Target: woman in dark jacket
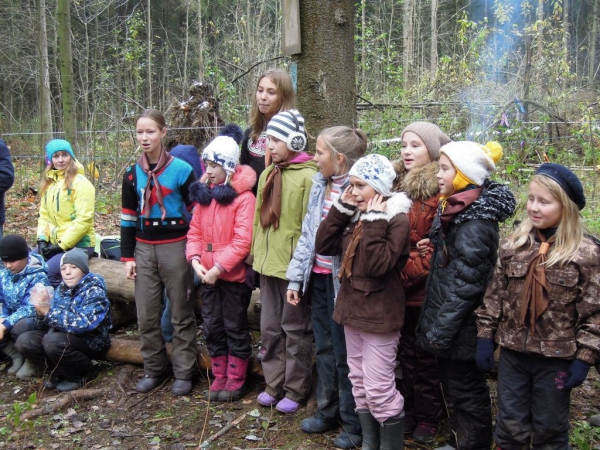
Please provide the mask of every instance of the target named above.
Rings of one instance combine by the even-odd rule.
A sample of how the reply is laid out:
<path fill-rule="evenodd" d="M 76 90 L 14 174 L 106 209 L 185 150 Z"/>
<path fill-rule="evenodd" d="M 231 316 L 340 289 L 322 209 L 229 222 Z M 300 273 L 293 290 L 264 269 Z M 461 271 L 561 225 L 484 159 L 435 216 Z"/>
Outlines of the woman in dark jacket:
<path fill-rule="evenodd" d="M 447 143 L 440 150 L 440 170 L 437 175 L 441 196 L 441 204 L 433 223 L 430 235 L 434 246 L 430 272 L 426 287 L 426 296 L 417 328 L 417 345 L 437 356 L 438 370 L 446 396 L 452 403 L 451 423 L 453 431 L 449 444 L 439 449 L 489 450 L 492 440 L 491 406 L 485 373 L 479 370 L 475 362 L 477 335 L 475 309 L 482 304 L 484 293 L 496 262 L 499 243 L 499 221 L 504 221 L 514 213 L 515 200 L 509 189 L 488 179 L 502 153 L 500 145 L 492 142 L 484 146 L 477 143 L 464 141 Z"/>

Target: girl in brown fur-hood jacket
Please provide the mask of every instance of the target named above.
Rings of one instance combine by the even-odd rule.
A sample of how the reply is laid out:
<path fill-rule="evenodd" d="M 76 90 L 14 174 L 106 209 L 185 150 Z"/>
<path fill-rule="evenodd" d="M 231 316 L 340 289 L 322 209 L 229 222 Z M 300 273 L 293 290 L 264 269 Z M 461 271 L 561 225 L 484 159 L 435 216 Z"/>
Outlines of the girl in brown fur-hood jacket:
<path fill-rule="evenodd" d="M 413 203 L 408 214 L 410 226 L 410 256 L 401 273 L 401 277 L 406 299 L 405 319 L 398 354 L 403 377 L 395 383 L 405 399 L 405 432 L 413 432 L 413 439 L 422 444 L 433 442 L 439 430 L 439 424 L 445 416 L 445 409 L 434 355 L 416 346 L 416 336 L 415 331 L 425 293 L 425 284 L 430 268 L 430 261 L 433 248 L 429 239 L 429 234 L 437 209 L 440 195 L 436 175 L 439 169 L 439 151 L 441 146 L 451 141 L 435 124 L 427 122 L 413 122 L 403 129 L 401 158 L 393 162 L 397 175 L 394 190 L 406 193 Z"/>
<path fill-rule="evenodd" d="M 586 205 L 583 188 L 577 176 L 564 166 L 547 163 L 540 166 L 530 183 L 527 204 L 527 216 L 503 244 L 491 283 L 486 293 L 483 305 L 476 311 L 478 331 L 476 361 L 481 370 L 488 371 L 493 367 L 495 343 L 501 347 L 498 375 L 498 412 L 494 437 L 499 448 L 569 449 L 569 406 L 571 390 L 584 382 L 590 368 L 600 357 L 600 273 L 599 269 L 600 249 L 597 240 L 586 235 L 578 212 Z"/>
<path fill-rule="evenodd" d="M 347 357 L 356 405 L 363 433 L 363 448 L 403 448 L 404 423 L 403 398 L 394 385 L 395 360 L 404 314 L 404 296 L 400 279 L 400 272 L 408 257 L 409 243 L 409 226 L 406 214 L 410 207 L 410 200 L 402 193 L 392 194 L 391 189 L 396 176 L 391 163 L 381 155 L 371 154 L 360 159 L 349 172 L 350 185 L 334 205 L 317 231 L 315 251 L 323 255 L 335 255 L 343 253 L 339 274 L 341 285 L 332 319 L 344 326 L 347 350 Z"/>

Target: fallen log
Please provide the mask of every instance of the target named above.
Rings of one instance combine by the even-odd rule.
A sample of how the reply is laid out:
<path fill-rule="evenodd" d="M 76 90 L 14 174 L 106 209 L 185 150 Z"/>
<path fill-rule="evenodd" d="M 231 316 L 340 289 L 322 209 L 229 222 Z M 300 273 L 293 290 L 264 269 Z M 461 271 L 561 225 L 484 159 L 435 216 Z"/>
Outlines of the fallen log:
<path fill-rule="evenodd" d="M 115 330 L 135 320 L 136 318 L 134 287 L 134 281 L 126 279 L 125 274 L 124 263 L 116 261 L 100 258 L 91 258 L 89 262 L 90 271 L 102 275 L 106 283 L 108 296 L 111 301 L 111 314 L 113 321 L 113 329 Z M 260 331 L 260 308 L 254 306 L 259 300 L 259 290 L 254 290 L 250 305 L 248 309 L 248 317 L 250 329 L 254 331 Z M 201 298 L 199 289 L 194 289 L 195 309 L 196 318 L 201 318 Z"/>
<path fill-rule="evenodd" d="M 140 349 L 141 345 L 138 340 L 128 340 L 112 338 L 110 347 L 104 356 L 106 360 L 114 361 L 132 364 L 143 365 L 143 360 Z M 199 369 L 206 371 L 211 369 L 210 358 L 206 347 L 198 344 L 197 347 L 197 360 Z M 250 358 L 248 370 L 248 374 L 263 377 L 262 367 L 260 363 L 253 354 Z M 167 353 L 171 360 L 172 344 L 166 344 Z"/>

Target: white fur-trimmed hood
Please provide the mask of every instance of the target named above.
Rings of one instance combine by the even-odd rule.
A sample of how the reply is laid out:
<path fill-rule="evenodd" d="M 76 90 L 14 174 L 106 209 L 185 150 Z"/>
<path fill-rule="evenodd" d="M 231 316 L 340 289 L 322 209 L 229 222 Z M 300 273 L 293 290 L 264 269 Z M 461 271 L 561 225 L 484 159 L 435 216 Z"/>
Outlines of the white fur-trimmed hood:
<path fill-rule="evenodd" d="M 356 209 L 350 209 L 338 199 L 333 205 L 336 209 L 345 214 L 353 216 L 350 222 L 355 222 L 358 220 L 373 221 L 383 219 L 389 221 L 398 214 L 404 213 L 408 213 L 413 203 L 403 191 L 398 193 L 393 193 L 386 202 L 386 212 L 373 211 L 362 213 Z"/>
<path fill-rule="evenodd" d="M 389 221 L 398 214 L 404 213 L 408 213 L 411 207 L 412 202 L 404 192 L 399 193 L 393 193 L 391 197 L 389 197 L 386 203 L 386 212 L 372 211 L 364 213 L 359 217 L 360 220 L 371 221 L 382 219 Z"/>

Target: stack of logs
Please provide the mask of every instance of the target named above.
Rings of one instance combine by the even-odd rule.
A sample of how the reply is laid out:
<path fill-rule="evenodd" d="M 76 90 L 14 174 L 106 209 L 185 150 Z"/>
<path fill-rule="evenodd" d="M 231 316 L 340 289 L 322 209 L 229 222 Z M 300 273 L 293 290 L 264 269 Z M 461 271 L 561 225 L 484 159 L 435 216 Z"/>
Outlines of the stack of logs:
<path fill-rule="evenodd" d="M 134 288 L 134 281 L 126 279 L 124 266 L 121 262 L 98 258 L 92 258 L 89 263 L 90 271 L 102 275 L 106 283 L 108 296 L 111 302 L 111 315 L 113 322 L 113 329 L 115 330 L 135 320 L 136 316 Z M 107 360 L 143 365 L 140 349 L 140 341 L 120 339 L 112 337 L 110 347 L 105 356 Z M 257 313 L 254 306 L 258 298 L 258 291 L 254 291 L 248 313 L 248 317 L 251 331 L 260 331 L 260 313 Z M 206 347 L 198 344 L 198 365 L 201 370 L 210 370 L 210 360 Z M 252 355 L 249 367 L 249 373 L 262 376 L 262 369 L 259 361 Z M 196 316 L 200 318 L 201 299 L 199 293 L 199 289 L 195 289 L 193 294 L 196 307 Z M 171 354 L 171 346 L 167 343 L 167 350 L 170 358 Z"/>

